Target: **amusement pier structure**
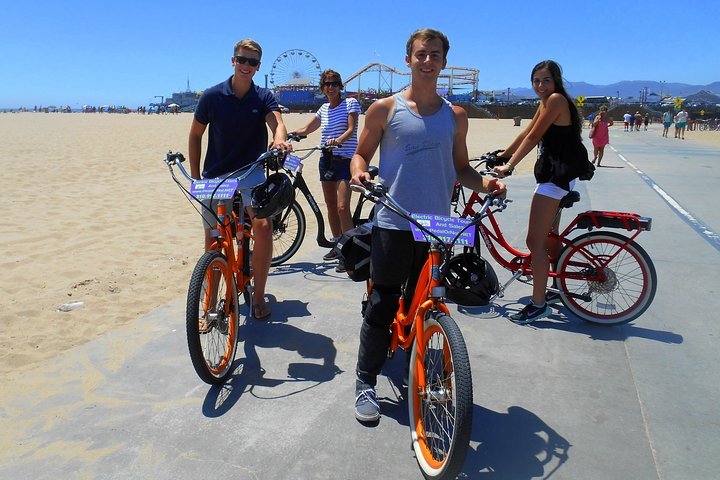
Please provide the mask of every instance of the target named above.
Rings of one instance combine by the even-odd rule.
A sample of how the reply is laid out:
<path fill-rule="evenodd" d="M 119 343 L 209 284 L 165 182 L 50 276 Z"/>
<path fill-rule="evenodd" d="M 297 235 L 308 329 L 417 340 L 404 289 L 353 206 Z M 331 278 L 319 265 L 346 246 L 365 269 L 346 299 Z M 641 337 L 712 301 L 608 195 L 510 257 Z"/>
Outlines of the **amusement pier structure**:
<path fill-rule="evenodd" d="M 322 69 L 316 57 L 306 50 L 294 49 L 284 52 L 274 61 L 269 74 L 266 75 L 266 87 L 271 88 L 280 104 L 292 111 L 315 111 L 326 101 L 319 84 L 319 79 Z M 394 94 L 408 87 L 410 79 L 410 72 L 398 70 L 380 63 L 371 63 L 344 80 L 346 96 L 357 98 L 364 111 L 374 101 Z M 448 66 L 444 69 L 439 78 L 438 85 L 438 93 L 453 103 L 472 103 L 477 95 L 478 79 L 479 70 L 473 68 Z"/>

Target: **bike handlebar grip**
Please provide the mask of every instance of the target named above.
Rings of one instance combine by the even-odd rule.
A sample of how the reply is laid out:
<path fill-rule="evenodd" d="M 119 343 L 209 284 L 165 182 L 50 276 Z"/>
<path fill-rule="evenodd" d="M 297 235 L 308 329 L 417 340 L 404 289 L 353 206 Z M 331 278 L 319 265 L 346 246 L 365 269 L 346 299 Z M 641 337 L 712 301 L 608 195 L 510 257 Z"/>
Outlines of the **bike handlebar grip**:
<path fill-rule="evenodd" d="M 307 138 L 307 136 L 298 134 L 295 132 L 291 132 L 287 134 L 287 138 L 290 139 L 294 141 L 299 141 L 303 139 Z"/>
<path fill-rule="evenodd" d="M 178 152 L 174 153 L 170 150 L 166 156 L 166 161 L 175 161 L 179 163 L 185 162 L 185 158 L 182 153 Z"/>

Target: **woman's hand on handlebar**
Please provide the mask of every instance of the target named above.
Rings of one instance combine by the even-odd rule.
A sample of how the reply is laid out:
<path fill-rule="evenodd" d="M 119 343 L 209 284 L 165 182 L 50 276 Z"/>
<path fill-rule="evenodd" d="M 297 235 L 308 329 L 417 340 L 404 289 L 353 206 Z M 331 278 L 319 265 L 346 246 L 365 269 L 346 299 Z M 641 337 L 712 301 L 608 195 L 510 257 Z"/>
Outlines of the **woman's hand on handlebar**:
<path fill-rule="evenodd" d="M 507 164 L 494 167 L 493 167 L 492 171 L 496 173 L 500 178 L 504 178 L 512 174 L 512 172 L 514 168 L 515 167 L 508 163 Z"/>

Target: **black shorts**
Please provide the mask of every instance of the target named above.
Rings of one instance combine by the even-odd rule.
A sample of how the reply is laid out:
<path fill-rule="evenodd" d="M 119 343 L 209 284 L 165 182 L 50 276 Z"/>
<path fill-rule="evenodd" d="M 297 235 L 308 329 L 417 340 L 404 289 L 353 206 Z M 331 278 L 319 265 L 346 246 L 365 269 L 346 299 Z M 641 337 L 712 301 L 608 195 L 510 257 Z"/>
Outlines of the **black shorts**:
<path fill-rule="evenodd" d="M 399 287 L 407 281 L 413 289 L 426 260 L 429 247 L 428 243 L 415 241 L 411 231 L 404 231 L 380 228 L 376 226 L 372 228 L 371 251 L 371 276 L 374 284 L 390 287 Z"/>
<path fill-rule="evenodd" d="M 326 182 L 335 182 L 343 180 L 350 180 L 350 163 L 351 159 L 349 157 L 337 156 L 333 155 L 329 162 L 326 156 L 322 156 L 319 165 L 319 170 L 320 180 Z"/>

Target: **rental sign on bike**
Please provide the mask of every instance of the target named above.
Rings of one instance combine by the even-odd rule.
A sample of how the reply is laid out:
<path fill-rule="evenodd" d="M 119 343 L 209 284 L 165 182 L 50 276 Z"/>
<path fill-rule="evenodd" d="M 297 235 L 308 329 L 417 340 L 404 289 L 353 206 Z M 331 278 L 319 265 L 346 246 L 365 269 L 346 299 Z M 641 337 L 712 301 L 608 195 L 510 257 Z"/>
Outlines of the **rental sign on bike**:
<path fill-rule="evenodd" d="M 212 196 L 212 200 L 229 199 L 233 197 L 238 186 L 238 179 L 234 178 L 220 179 L 222 178 L 213 178 L 215 179 L 197 180 L 191 184 L 190 193 L 199 200 L 209 200 Z"/>
<path fill-rule="evenodd" d="M 426 214 L 411 214 L 412 218 L 436 235 L 446 244 L 451 244 L 455 238 L 459 233 L 459 236 L 455 244 L 461 246 L 466 246 L 470 247 L 474 246 L 474 230 L 466 228 L 471 224 L 471 219 L 438 215 Z M 416 241 L 426 241 L 426 234 L 422 232 L 419 228 L 411 223 L 411 230 Z"/>

